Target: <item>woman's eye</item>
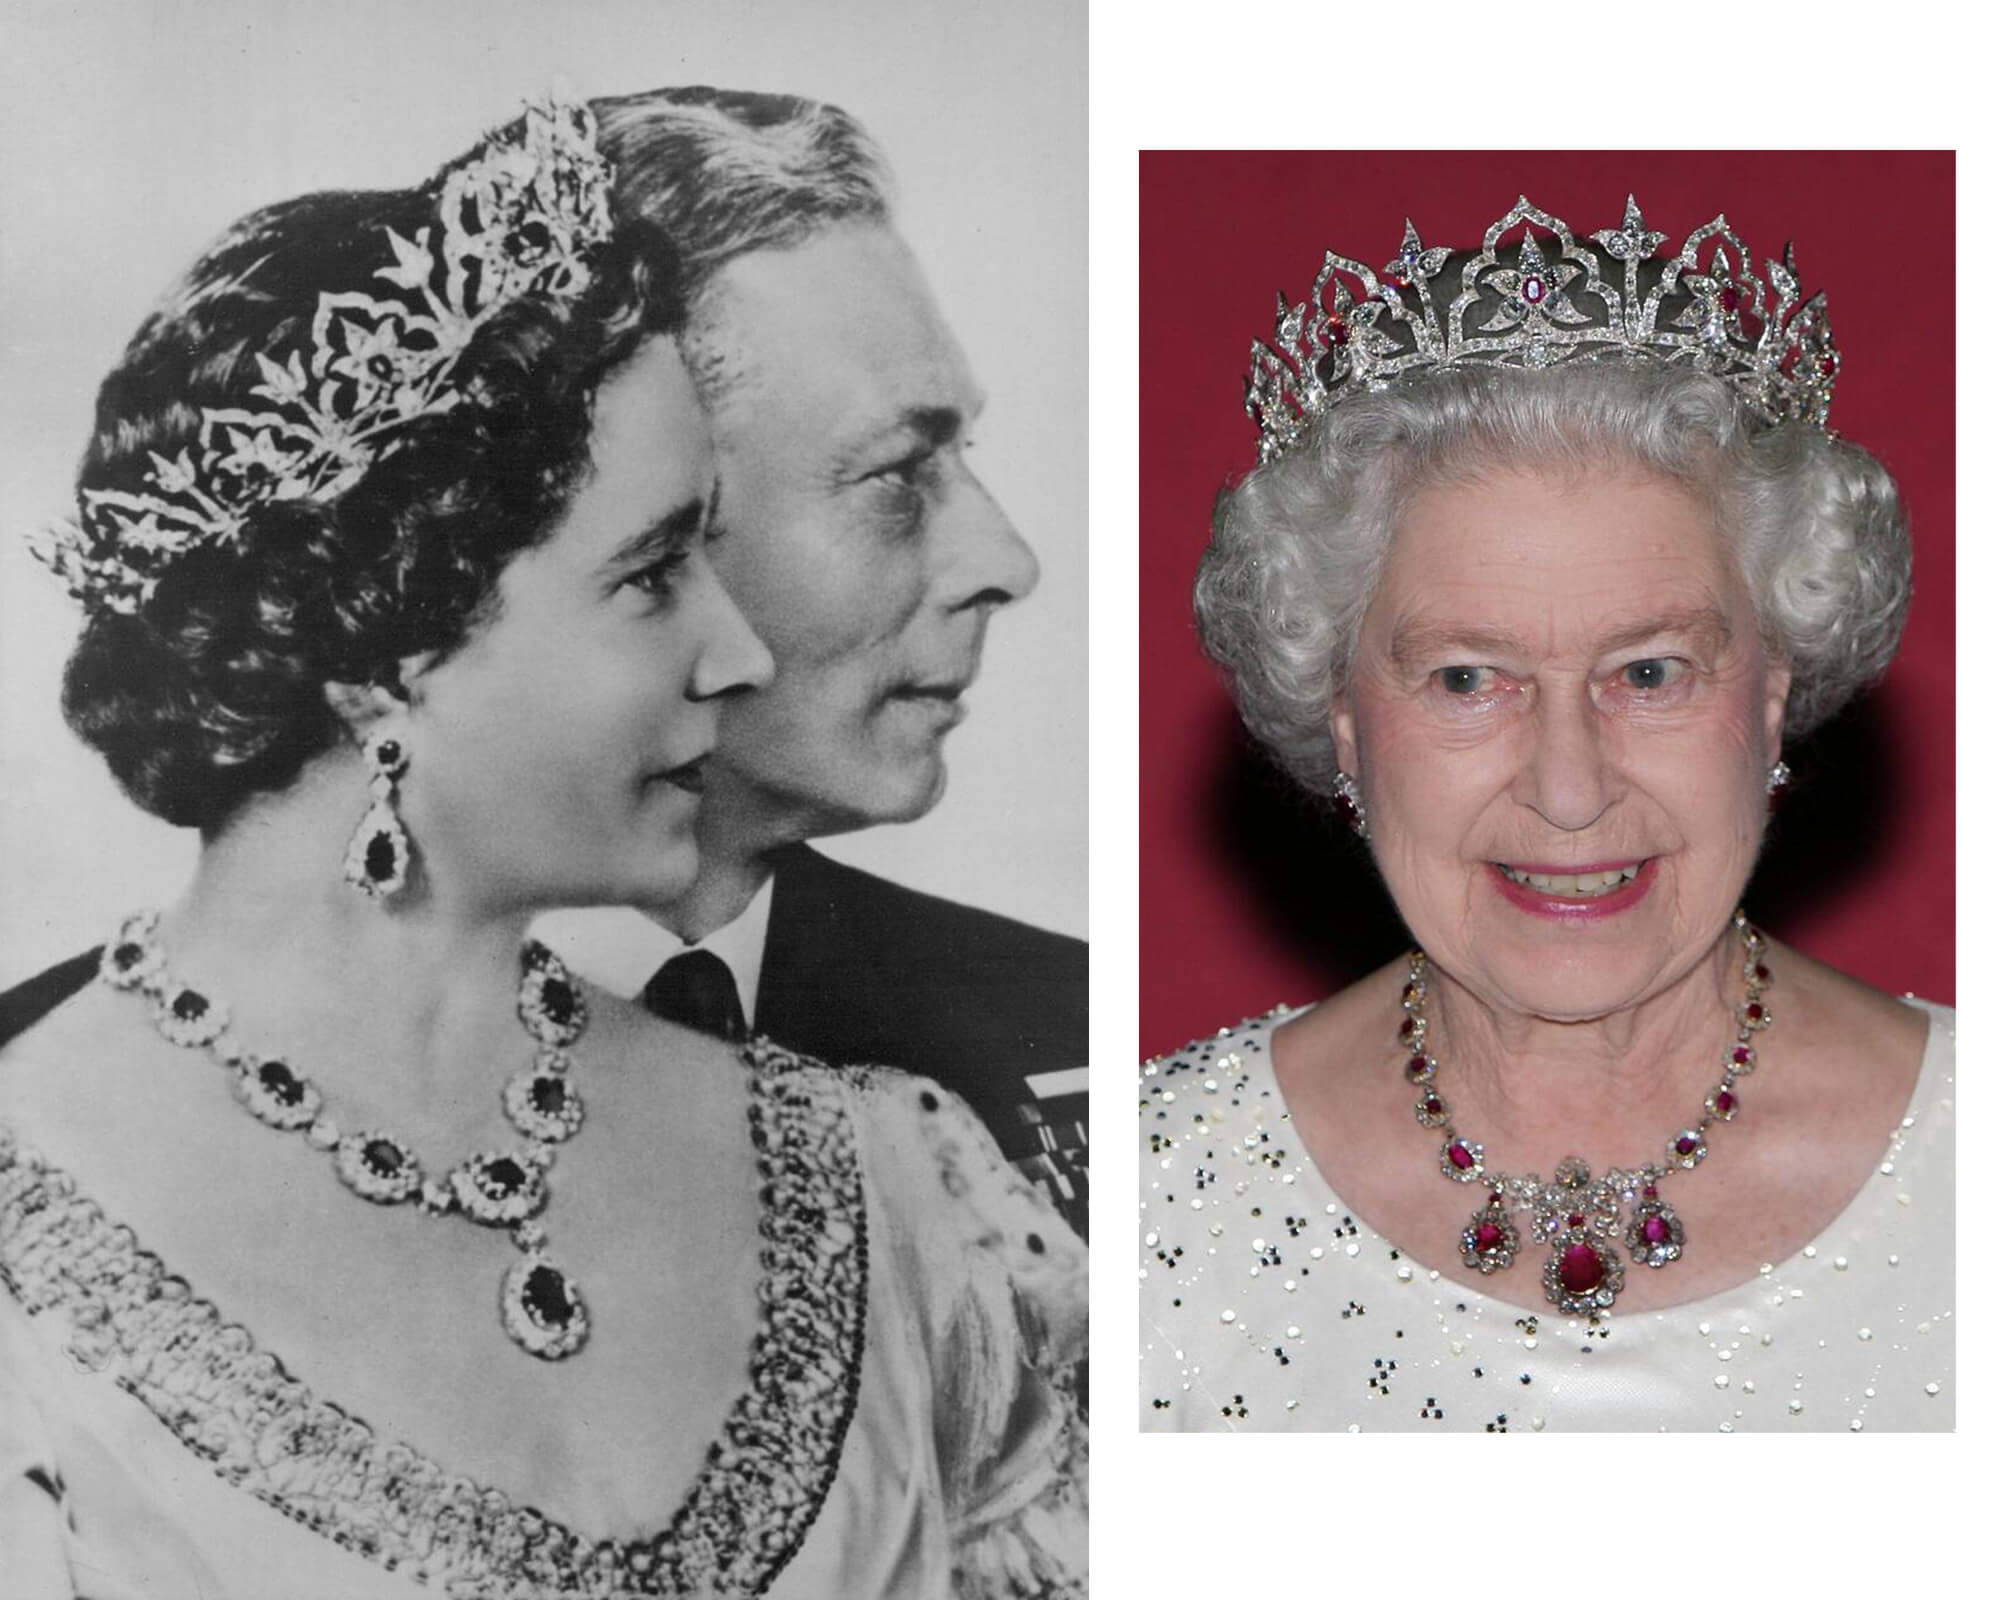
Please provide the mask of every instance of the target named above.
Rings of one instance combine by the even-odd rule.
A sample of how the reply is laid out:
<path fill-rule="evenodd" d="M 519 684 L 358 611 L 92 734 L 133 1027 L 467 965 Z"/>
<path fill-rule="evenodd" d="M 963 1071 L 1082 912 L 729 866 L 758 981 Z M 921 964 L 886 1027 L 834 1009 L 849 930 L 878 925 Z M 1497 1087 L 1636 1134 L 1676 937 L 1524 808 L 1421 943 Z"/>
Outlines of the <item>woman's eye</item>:
<path fill-rule="evenodd" d="M 1490 687 L 1494 670 L 1486 667 L 1462 666 L 1450 666 L 1441 669 L 1433 675 L 1445 693 L 1456 696 L 1469 696 Z"/>
<path fill-rule="evenodd" d="M 1667 687 L 1679 679 L 1685 670 L 1685 664 L 1673 658 L 1650 658 L 1628 663 L 1619 673 L 1628 686 L 1645 692 Z"/>
<path fill-rule="evenodd" d="M 683 550 L 663 558 L 631 574 L 624 580 L 625 584 L 655 598 L 665 598 L 672 594 L 688 558 L 688 553 Z"/>

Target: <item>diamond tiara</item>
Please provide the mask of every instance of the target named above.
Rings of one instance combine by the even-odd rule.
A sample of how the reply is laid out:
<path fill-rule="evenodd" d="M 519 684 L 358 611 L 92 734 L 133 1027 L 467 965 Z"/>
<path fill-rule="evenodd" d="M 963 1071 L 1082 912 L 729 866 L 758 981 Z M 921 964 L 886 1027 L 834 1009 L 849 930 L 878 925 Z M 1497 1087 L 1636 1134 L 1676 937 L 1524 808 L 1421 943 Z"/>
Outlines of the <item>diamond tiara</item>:
<path fill-rule="evenodd" d="M 1486 231 L 1478 252 L 1425 247 L 1408 221 L 1401 250 L 1378 274 L 1359 262 L 1328 252 L 1309 299 L 1291 306 L 1280 293 L 1274 342 L 1254 341 L 1244 407 L 1260 429 L 1260 463 L 1280 458 L 1330 408 L 1359 391 L 1378 391 L 1407 374 L 1480 365 L 1541 369 L 1578 361 L 1659 360 L 1715 374 L 1733 386 L 1753 423 L 1763 428 L 1803 419 L 1824 430 L 1839 364 L 1821 293 L 1802 303 L 1790 246 L 1757 277 L 1748 251 L 1721 215 L 1693 232 L 1675 256 L 1660 256 L 1665 235 L 1647 230 L 1637 203 L 1628 196 L 1622 225 L 1578 241 L 1567 224 L 1522 198 Z M 1523 231 L 1517 245 L 1500 243 L 1517 226 Z M 1359 282 L 1357 295 L 1338 274 Z"/>
<path fill-rule="evenodd" d="M 170 459 L 153 452 L 144 492 L 82 490 L 78 518 L 33 540 L 34 552 L 88 609 L 130 614 L 150 598 L 165 568 L 192 549 L 235 541 L 252 512 L 269 501 L 330 501 L 354 485 L 374 463 L 400 449 L 399 431 L 418 418 L 448 413 L 467 398 L 452 382 L 453 367 L 479 329 L 505 307 L 533 294 L 563 301 L 581 294 L 591 281 L 590 252 L 611 237 L 610 168 L 597 149 L 595 120 L 585 104 L 552 99 L 529 103 L 523 120 L 487 139 L 475 155 L 446 176 L 438 196 L 434 223 L 408 240 L 391 227 L 383 230 L 393 262 L 374 274 L 387 286 L 379 293 L 321 293 L 306 348 L 255 354 L 262 381 L 249 387 L 246 406 L 204 409 L 195 445 Z"/>

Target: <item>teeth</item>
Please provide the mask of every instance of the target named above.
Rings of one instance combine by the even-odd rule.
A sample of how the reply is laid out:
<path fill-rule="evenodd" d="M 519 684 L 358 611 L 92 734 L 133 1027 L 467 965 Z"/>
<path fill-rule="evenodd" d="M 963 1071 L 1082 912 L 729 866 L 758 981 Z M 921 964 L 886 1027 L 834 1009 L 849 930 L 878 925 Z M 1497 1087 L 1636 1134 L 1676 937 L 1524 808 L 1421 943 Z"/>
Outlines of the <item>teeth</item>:
<path fill-rule="evenodd" d="M 1600 897 L 1613 891 L 1635 877 L 1641 863 L 1599 872 L 1576 874 L 1547 874 L 1523 872 L 1501 862 L 1501 870 L 1511 881 L 1559 896 L 1581 898 Z"/>

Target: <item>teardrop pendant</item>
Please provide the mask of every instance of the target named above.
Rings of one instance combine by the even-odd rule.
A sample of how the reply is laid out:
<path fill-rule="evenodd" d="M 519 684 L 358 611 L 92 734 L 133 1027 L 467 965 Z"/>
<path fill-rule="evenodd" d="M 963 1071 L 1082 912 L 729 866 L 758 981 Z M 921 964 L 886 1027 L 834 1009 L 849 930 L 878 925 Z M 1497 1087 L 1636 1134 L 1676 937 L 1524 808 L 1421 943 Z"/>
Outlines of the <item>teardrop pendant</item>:
<path fill-rule="evenodd" d="M 1663 1267 L 1681 1256 L 1685 1240 L 1684 1226 L 1671 1207 L 1655 1198 L 1648 1198 L 1639 1206 L 1625 1232 L 1624 1239 L 1635 1260 L 1651 1268 Z M 1648 1195 L 1656 1195 L 1657 1191 L 1648 1186 Z"/>
<path fill-rule="evenodd" d="M 1585 1315 L 1610 1309 L 1624 1285 L 1624 1263 L 1614 1245 L 1593 1236 L 1588 1228 L 1572 1226 L 1555 1235 L 1544 1266 L 1543 1279 L 1546 1297 L 1567 1315 Z"/>
<path fill-rule="evenodd" d="M 589 1319 L 583 1298 L 567 1275 L 536 1251 L 525 1256 L 504 1275 L 501 1296 L 501 1321 L 506 1332 L 521 1348 L 544 1360 L 561 1360 L 578 1351 L 589 1337 Z"/>
<path fill-rule="evenodd" d="M 352 837 L 344 863 L 346 882 L 372 899 L 385 899 L 398 893 L 407 883 L 410 860 L 409 840 L 389 800 L 378 796 L 373 800 Z"/>

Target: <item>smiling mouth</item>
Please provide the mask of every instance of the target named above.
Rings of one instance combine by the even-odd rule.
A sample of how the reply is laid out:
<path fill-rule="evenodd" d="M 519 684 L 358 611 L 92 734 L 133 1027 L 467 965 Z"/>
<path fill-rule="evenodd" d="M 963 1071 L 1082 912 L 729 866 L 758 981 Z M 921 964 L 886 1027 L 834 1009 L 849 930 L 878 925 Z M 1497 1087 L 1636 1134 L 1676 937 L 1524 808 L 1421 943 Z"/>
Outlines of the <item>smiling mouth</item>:
<path fill-rule="evenodd" d="M 1554 873 L 1516 867 L 1504 862 L 1493 863 L 1503 876 L 1513 883 L 1553 896 L 1583 900 L 1601 898 L 1615 892 L 1634 879 L 1650 857 L 1624 864 L 1578 873 Z"/>

